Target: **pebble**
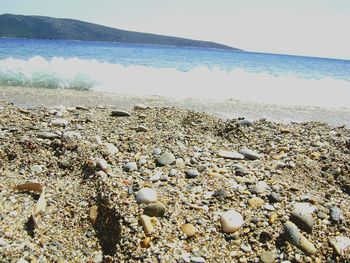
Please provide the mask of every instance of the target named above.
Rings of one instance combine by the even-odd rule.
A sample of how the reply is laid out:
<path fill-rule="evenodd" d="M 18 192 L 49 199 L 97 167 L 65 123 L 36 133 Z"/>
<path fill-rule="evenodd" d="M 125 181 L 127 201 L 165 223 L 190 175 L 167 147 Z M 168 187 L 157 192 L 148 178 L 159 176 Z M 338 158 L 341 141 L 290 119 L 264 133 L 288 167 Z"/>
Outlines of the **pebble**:
<path fill-rule="evenodd" d="M 152 217 L 163 217 L 165 213 L 166 208 L 165 205 L 159 202 L 154 202 L 156 203 L 151 203 L 144 208 L 144 214 L 149 216 Z"/>
<path fill-rule="evenodd" d="M 156 155 L 160 155 L 162 152 L 160 148 L 154 148 L 153 150 L 153 154 Z"/>
<path fill-rule="evenodd" d="M 137 104 L 134 106 L 134 110 L 145 110 L 149 108 L 145 105 L 143 104 Z"/>
<path fill-rule="evenodd" d="M 276 203 L 281 202 L 281 199 L 279 195 L 277 195 L 279 194 L 275 192 L 271 192 L 269 196 L 268 194 L 268 199 L 270 203 Z"/>
<path fill-rule="evenodd" d="M 205 263 L 205 259 L 202 257 L 190 257 L 191 262 L 200 263 Z"/>
<path fill-rule="evenodd" d="M 146 215 L 141 215 L 140 220 L 144 230 L 145 234 L 148 235 L 153 234 L 151 233 L 155 232 L 155 230 L 154 226 L 152 222 L 152 218 Z"/>
<path fill-rule="evenodd" d="M 172 177 L 176 176 L 178 172 L 177 171 L 176 169 L 171 169 L 169 172 L 169 176 Z"/>
<path fill-rule="evenodd" d="M 340 208 L 335 206 L 336 207 L 331 207 L 330 210 L 330 217 L 332 221 L 337 222 L 341 221 L 343 218 L 342 212 Z"/>
<path fill-rule="evenodd" d="M 242 227 L 244 223 L 243 216 L 238 212 L 234 210 L 230 210 L 225 212 L 221 215 L 221 224 L 223 232 L 227 233 L 231 233 L 235 232 Z"/>
<path fill-rule="evenodd" d="M 235 171 L 235 174 L 239 176 L 245 176 L 249 174 L 250 173 L 249 170 L 241 165 L 235 165 L 234 167 Z"/>
<path fill-rule="evenodd" d="M 28 261 L 22 258 L 20 259 L 15 263 L 30 263 Z"/>
<path fill-rule="evenodd" d="M 261 154 L 260 154 L 255 151 L 245 148 L 243 149 L 242 149 L 238 152 L 241 154 L 247 159 L 252 160 L 256 160 L 261 158 L 262 157 Z"/>
<path fill-rule="evenodd" d="M 161 176 L 163 173 L 164 172 L 159 171 L 154 174 L 154 175 L 150 177 L 150 181 L 152 182 L 156 182 L 160 180 Z"/>
<path fill-rule="evenodd" d="M 295 203 L 294 205 L 294 209 L 296 209 L 303 212 L 304 213 L 311 213 L 311 214 L 315 212 L 317 209 L 316 207 L 307 203 Z"/>
<path fill-rule="evenodd" d="M 252 126 L 253 124 L 253 122 L 249 120 L 245 119 L 241 120 L 237 123 L 241 126 Z"/>
<path fill-rule="evenodd" d="M 271 213 L 270 217 L 269 218 L 269 222 L 270 224 L 274 224 L 276 221 L 278 217 L 278 214 L 276 213 Z"/>
<path fill-rule="evenodd" d="M 163 165 L 169 165 L 175 162 L 175 157 L 172 153 L 166 152 L 164 153 L 158 157 L 157 157 L 156 161 L 157 159 L 158 164 Z"/>
<path fill-rule="evenodd" d="M 169 179 L 168 175 L 166 174 L 161 174 L 160 179 L 162 181 L 168 181 Z"/>
<path fill-rule="evenodd" d="M 118 149 L 114 144 L 110 143 L 106 143 L 105 146 L 108 154 L 110 155 L 114 155 L 120 151 Z"/>
<path fill-rule="evenodd" d="M 64 127 L 68 126 L 69 122 L 67 120 L 63 119 L 55 119 L 51 121 L 51 125 L 55 126 Z"/>
<path fill-rule="evenodd" d="M 298 209 L 294 209 L 291 214 L 290 220 L 297 225 L 300 229 L 305 231 L 309 233 L 312 233 L 312 229 L 314 224 L 314 220 L 311 214 L 312 213 L 305 212 L 302 210 Z"/>
<path fill-rule="evenodd" d="M 195 178 L 201 174 L 197 171 L 199 170 L 192 169 L 191 170 L 187 170 L 186 172 L 187 178 L 191 178 L 191 179 Z"/>
<path fill-rule="evenodd" d="M 274 263 L 276 258 L 276 256 L 273 252 L 269 251 L 264 251 L 266 252 L 261 253 L 259 257 L 261 262 L 264 263 Z"/>
<path fill-rule="evenodd" d="M 126 117 L 130 116 L 130 113 L 124 110 L 114 110 L 111 112 L 111 116 L 120 117 Z"/>
<path fill-rule="evenodd" d="M 317 213 L 318 218 L 323 219 L 321 220 L 326 219 L 328 218 L 328 215 L 325 213 L 320 211 L 320 212 Z"/>
<path fill-rule="evenodd" d="M 82 138 L 81 134 L 79 132 L 73 131 L 68 131 L 64 133 L 63 136 L 64 138 L 68 138 L 74 140 L 78 140 Z"/>
<path fill-rule="evenodd" d="M 267 183 L 263 181 L 260 181 L 256 183 L 256 185 L 251 188 L 250 189 L 249 191 L 253 194 L 259 194 L 267 192 L 271 190 L 271 189 Z"/>
<path fill-rule="evenodd" d="M 143 188 L 139 191 L 137 192 L 136 197 L 137 202 L 141 203 L 145 203 L 147 204 L 155 202 L 157 202 L 157 195 L 156 191 L 150 188 L 144 187 L 146 188 Z"/>
<path fill-rule="evenodd" d="M 186 224 L 182 225 L 181 229 L 184 234 L 186 234 L 187 237 L 190 238 L 194 236 L 195 236 L 196 232 L 196 228 L 191 224 Z"/>
<path fill-rule="evenodd" d="M 337 254 L 343 256 L 347 253 L 350 253 L 350 238 L 343 236 L 336 236 L 335 239 L 330 242 L 332 245 Z"/>
<path fill-rule="evenodd" d="M 252 208 L 258 208 L 264 205 L 265 201 L 264 203 L 264 200 L 258 197 L 254 197 L 248 200 L 248 205 Z"/>
<path fill-rule="evenodd" d="M 146 126 L 140 125 L 136 127 L 136 131 L 139 132 L 147 132 L 149 130 Z"/>
<path fill-rule="evenodd" d="M 218 156 L 222 157 L 222 158 L 238 160 L 244 159 L 244 156 L 241 154 L 235 151 L 219 151 L 218 154 Z"/>
<path fill-rule="evenodd" d="M 102 159 L 99 159 L 97 165 L 98 163 L 99 168 L 104 171 L 106 171 L 109 167 L 109 166 L 106 160 Z"/>
<path fill-rule="evenodd" d="M 293 222 L 289 221 L 287 221 L 284 226 L 284 233 L 288 241 L 303 251 L 310 254 L 314 254 L 316 253 L 316 249 L 314 245 L 303 235 L 300 232 L 298 228 Z"/>
<path fill-rule="evenodd" d="M 135 162 L 130 162 L 126 163 L 123 167 L 123 168 L 126 172 L 138 170 L 137 163 Z"/>
<path fill-rule="evenodd" d="M 269 204 L 265 204 L 263 208 L 268 211 L 274 211 L 275 209 L 275 207 L 273 205 Z"/>
<path fill-rule="evenodd" d="M 44 170 L 43 169 L 41 165 L 33 165 L 31 168 L 31 172 L 36 173 L 40 173 Z"/>
<path fill-rule="evenodd" d="M 47 139 L 51 139 L 51 140 L 53 139 L 60 138 L 60 135 L 57 134 L 52 132 L 40 132 L 37 134 L 38 138 Z"/>

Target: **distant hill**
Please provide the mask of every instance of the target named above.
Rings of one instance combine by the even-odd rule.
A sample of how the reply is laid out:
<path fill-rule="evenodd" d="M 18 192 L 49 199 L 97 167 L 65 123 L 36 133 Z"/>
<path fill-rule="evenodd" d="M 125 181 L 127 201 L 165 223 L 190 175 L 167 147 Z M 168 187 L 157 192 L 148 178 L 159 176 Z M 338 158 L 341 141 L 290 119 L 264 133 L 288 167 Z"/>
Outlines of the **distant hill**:
<path fill-rule="evenodd" d="M 136 32 L 117 29 L 72 19 L 64 19 L 40 16 L 29 16 L 8 14 L 0 15 L 0 37 L 22 38 L 41 39 L 58 39 L 71 40 L 94 41 L 114 42 L 125 43 L 143 44 L 166 45 L 181 47 L 193 47 L 238 50 L 238 49 L 224 45 L 212 42 L 194 40 L 153 34 Z"/>

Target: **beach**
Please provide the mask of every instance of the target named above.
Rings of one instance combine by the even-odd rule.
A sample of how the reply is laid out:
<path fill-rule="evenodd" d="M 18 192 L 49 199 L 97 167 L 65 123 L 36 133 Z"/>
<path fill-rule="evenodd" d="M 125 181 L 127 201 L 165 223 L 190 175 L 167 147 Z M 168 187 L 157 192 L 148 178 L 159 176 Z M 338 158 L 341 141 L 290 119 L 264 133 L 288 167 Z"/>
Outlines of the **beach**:
<path fill-rule="evenodd" d="M 0 251 L 0 261 L 5 262 L 348 262 L 350 258 L 350 198 L 349 160 L 350 150 L 349 110 L 267 105 L 229 100 L 218 102 L 206 100 L 184 99 L 178 100 L 156 96 L 143 97 L 88 91 L 55 90 L 32 88 L 0 87 Z"/>

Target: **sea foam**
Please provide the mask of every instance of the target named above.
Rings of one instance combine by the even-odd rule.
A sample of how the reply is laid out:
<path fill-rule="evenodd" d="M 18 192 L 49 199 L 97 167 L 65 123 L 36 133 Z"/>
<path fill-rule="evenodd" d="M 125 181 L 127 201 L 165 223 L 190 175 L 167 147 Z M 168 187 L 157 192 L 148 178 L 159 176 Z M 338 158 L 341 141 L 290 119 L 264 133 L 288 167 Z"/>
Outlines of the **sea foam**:
<path fill-rule="evenodd" d="M 350 82 L 343 80 L 329 78 L 315 79 L 305 79 L 291 75 L 274 76 L 267 73 L 259 73 L 247 72 L 241 69 L 227 71 L 216 68 L 198 67 L 185 72 L 170 68 L 158 68 L 134 65 L 129 66 L 76 58 L 68 58 L 56 57 L 48 60 L 40 56 L 36 56 L 27 60 L 8 58 L 0 61 L 0 85 L 7 86 L 39 87 L 48 88 L 65 88 L 70 89 L 106 91 L 134 95 L 155 95 L 178 98 L 210 98 L 218 100 L 227 99 L 236 99 L 248 101 L 288 105 L 300 105 L 338 107 L 350 107 Z"/>

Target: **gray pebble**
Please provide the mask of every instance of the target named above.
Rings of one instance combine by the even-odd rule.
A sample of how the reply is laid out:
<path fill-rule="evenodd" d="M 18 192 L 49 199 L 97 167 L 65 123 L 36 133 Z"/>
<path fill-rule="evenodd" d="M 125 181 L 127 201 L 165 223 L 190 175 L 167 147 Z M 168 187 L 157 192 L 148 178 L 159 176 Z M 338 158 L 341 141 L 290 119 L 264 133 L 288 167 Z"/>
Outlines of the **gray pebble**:
<path fill-rule="evenodd" d="M 293 222 L 289 221 L 287 221 L 284 226 L 284 232 L 285 236 L 289 242 L 297 247 L 303 251 L 310 254 L 314 254 L 316 253 L 316 249 L 314 245 L 303 235 L 300 232 L 298 228 Z"/>
<path fill-rule="evenodd" d="M 253 124 L 253 122 L 249 120 L 245 119 L 241 120 L 237 123 L 241 126 L 252 126 Z"/>
<path fill-rule="evenodd" d="M 130 116 L 130 113 L 126 111 L 122 110 L 113 110 L 111 113 L 112 116 L 119 117 L 125 117 Z"/>
<path fill-rule="evenodd" d="M 305 231 L 309 233 L 312 233 L 312 229 L 314 224 L 314 220 L 311 214 L 312 213 L 305 212 L 302 210 L 298 209 L 294 209 L 291 214 L 291 216 L 290 220 L 297 225 L 300 229 Z"/>
<path fill-rule="evenodd" d="M 123 166 L 123 169 L 128 172 L 131 171 L 137 170 L 138 168 L 136 162 L 129 162 L 127 163 Z"/>
<path fill-rule="evenodd" d="M 341 221 L 343 218 L 342 212 L 340 208 L 338 207 L 331 207 L 330 210 L 330 217 L 332 221 L 337 222 Z"/>
<path fill-rule="evenodd" d="M 165 209 L 166 209 L 165 205 L 159 202 L 155 202 L 157 203 L 152 203 L 148 205 L 144 208 L 144 214 L 149 216 L 152 217 L 162 217 L 165 213 Z"/>
<path fill-rule="evenodd" d="M 186 172 L 187 178 L 195 178 L 201 174 L 196 170 L 192 169 L 194 170 L 187 170 Z"/>
<path fill-rule="evenodd" d="M 279 193 L 273 192 L 272 191 L 268 197 L 269 202 L 272 203 L 276 203 L 281 201 L 281 199 L 279 195 L 277 194 Z"/>
<path fill-rule="evenodd" d="M 176 176 L 177 174 L 177 170 L 175 169 L 171 169 L 169 173 L 169 176 L 172 177 Z"/>
<path fill-rule="evenodd" d="M 255 151 L 245 148 L 246 149 L 242 149 L 238 152 L 241 154 L 247 159 L 252 160 L 256 160 L 261 158 L 261 155 Z"/>
<path fill-rule="evenodd" d="M 169 165 L 175 162 L 175 157 L 172 153 L 166 152 L 156 158 L 158 164 L 163 165 Z"/>

